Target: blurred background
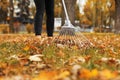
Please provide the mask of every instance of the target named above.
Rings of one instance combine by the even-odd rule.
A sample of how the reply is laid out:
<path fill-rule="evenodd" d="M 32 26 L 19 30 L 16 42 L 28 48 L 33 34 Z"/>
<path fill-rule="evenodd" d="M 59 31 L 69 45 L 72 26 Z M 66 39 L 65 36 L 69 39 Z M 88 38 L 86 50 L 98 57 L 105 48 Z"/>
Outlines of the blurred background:
<path fill-rule="evenodd" d="M 75 27 L 77 32 L 92 32 L 90 33 L 97 32 L 101 32 L 99 33 L 105 32 L 103 33 L 114 32 L 119 33 L 120 31 L 120 26 L 119 28 L 120 22 L 116 20 L 120 20 L 120 0 L 65 0 L 65 1 L 70 19 L 72 23 Z M 34 33 L 34 22 L 35 8 L 34 1 L 32 0 L 0 0 L 0 33 Z M 55 11 L 54 9 L 55 15 L 55 32 L 58 32 L 63 24 L 64 24 L 65 18 L 64 11 L 62 5 L 61 0 L 55 0 Z M 45 32 L 46 30 L 46 16 L 44 14 L 43 26 L 43 30 L 41 31 Z"/>

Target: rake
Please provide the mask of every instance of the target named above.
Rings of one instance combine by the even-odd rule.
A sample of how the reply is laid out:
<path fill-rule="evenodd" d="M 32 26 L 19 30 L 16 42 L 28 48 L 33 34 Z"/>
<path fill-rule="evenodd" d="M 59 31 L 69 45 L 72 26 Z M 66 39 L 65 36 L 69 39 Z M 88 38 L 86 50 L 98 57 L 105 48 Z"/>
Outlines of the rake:
<path fill-rule="evenodd" d="M 60 31 L 60 35 L 69 35 L 72 36 L 70 35 L 74 36 L 75 34 L 75 28 L 71 23 L 70 18 L 69 20 L 68 13 L 66 7 L 65 2 L 66 1 L 62 0 L 63 6 L 65 13 L 66 19 L 65 23 L 62 27 Z"/>
<path fill-rule="evenodd" d="M 76 33 L 75 27 L 72 25 L 70 20 L 68 14 L 66 7 L 65 2 L 66 1 L 62 0 L 63 7 L 65 12 L 66 19 L 65 23 L 61 28 L 60 33 L 59 31 L 59 36 L 57 36 L 54 40 L 55 43 L 65 45 L 70 47 L 75 46 L 76 46 L 80 49 L 85 48 L 85 49 L 90 47 L 94 45 L 81 33 L 82 32 Z"/>

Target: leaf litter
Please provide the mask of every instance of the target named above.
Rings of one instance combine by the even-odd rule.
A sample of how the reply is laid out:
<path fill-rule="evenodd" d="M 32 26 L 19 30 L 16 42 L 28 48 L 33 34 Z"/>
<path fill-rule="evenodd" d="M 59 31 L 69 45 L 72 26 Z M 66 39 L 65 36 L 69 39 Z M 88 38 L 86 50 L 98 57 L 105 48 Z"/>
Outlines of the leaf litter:
<path fill-rule="evenodd" d="M 119 35 L 111 34 L 106 35 L 104 34 L 85 34 L 86 36 L 95 46 L 88 49 L 80 49 L 76 46 L 75 45 L 71 46 L 68 47 L 60 43 L 55 43 L 54 40 L 56 38 L 51 39 L 51 40 L 46 37 L 47 36 L 42 36 L 42 40 L 40 40 L 36 39 L 33 35 L 14 35 L 10 34 L 12 35 L 0 35 L 0 80 L 119 80 L 120 78 L 120 47 L 119 40 L 120 42 L 120 37 Z"/>

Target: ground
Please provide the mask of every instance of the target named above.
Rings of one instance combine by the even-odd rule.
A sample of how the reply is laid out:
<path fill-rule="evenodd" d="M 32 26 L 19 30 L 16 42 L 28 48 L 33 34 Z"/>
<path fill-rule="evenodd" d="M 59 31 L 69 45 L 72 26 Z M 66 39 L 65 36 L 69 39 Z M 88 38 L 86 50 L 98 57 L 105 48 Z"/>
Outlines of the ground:
<path fill-rule="evenodd" d="M 119 45 L 120 39 L 120 35 L 111 33 L 83 33 L 83 35 L 94 45 L 87 47 L 85 45 L 90 45 L 87 43 L 82 47 L 72 43 L 73 44 L 66 43 L 66 40 L 62 39 L 66 37 L 61 37 L 57 38 L 56 39 L 57 35 L 53 38 L 52 39 L 48 38 L 44 35 L 43 34 L 42 39 L 38 39 L 32 34 L 1 34 L 0 37 L 0 80 L 120 80 L 120 43 Z M 72 39 L 77 40 L 79 40 L 80 41 L 82 36 L 76 36 L 76 37 Z M 63 40 L 62 41 L 62 42 L 59 41 Z"/>

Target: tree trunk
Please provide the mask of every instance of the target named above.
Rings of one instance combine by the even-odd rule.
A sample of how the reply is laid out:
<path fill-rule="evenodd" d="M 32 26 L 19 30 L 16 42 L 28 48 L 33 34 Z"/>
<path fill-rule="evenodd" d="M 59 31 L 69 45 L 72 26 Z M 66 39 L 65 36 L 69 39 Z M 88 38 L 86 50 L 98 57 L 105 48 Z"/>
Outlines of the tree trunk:
<path fill-rule="evenodd" d="M 120 33 L 120 0 L 115 0 L 116 8 L 116 12 L 115 25 L 115 31 L 116 33 Z"/>
<path fill-rule="evenodd" d="M 13 15 L 14 9 L 13 4 L 13 0 L 10 0 L 10 24 L 9 22 L 10 33 L 14 33 L 13 20 Z"/>
<path fill-rule="evenodd" d="M 71 22 L 74 25 L 75 24 L 75 5 L 77 0 L 64 0 L 67 8 L 68 15 Z M 62 17 L 63 20 L 62 20 L 63 21 L 62 24 L 64 24 L 64 20 L 65 20 L 65 14 L 64 11 L 63 11 L 63 16 Z M 64 10 L 64 9 L 63 10 Z"/>

